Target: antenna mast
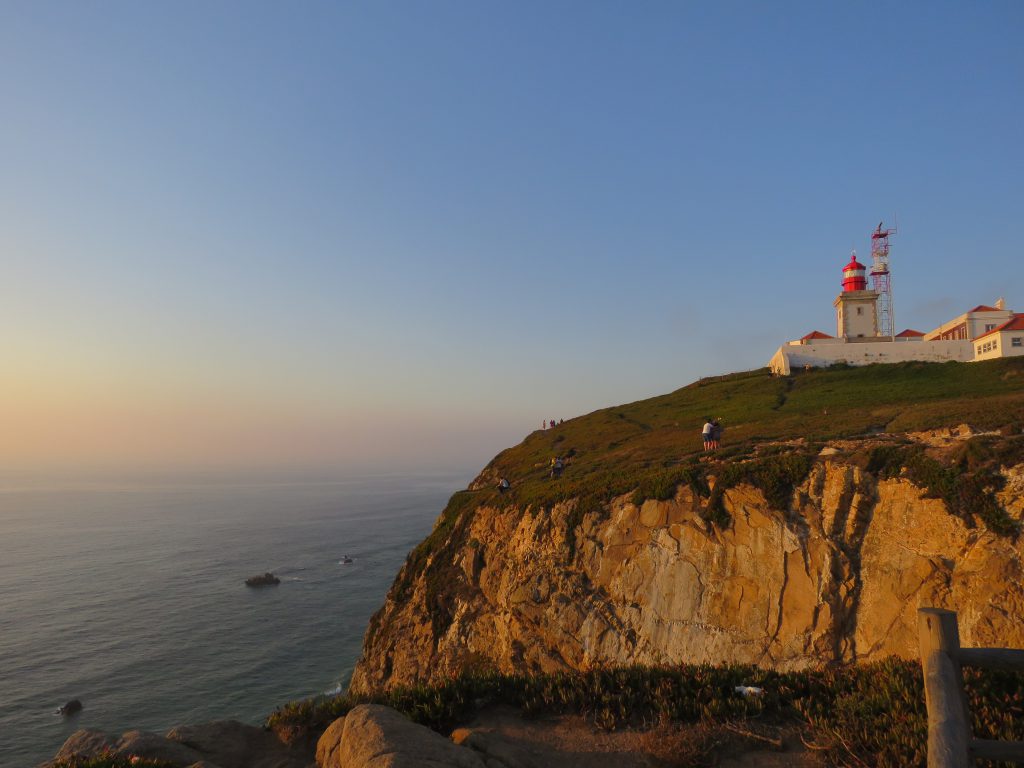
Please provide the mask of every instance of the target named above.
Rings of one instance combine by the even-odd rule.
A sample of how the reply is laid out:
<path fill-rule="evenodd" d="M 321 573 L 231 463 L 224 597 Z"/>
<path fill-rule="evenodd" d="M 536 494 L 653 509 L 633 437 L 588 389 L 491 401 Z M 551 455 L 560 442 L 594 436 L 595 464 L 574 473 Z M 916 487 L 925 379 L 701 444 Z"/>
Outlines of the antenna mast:
<path fill-rule="evenodd" d="M 879 336 L 889 336 L 894 342 L 895 338 L 895 330 L 891 276 L 889 268 L 889 251 L 890 247 L 888 237 L 897 233 L 896 227 L 885 229 L 881 221 L 871 236 L 872 269 L 870 273 L 872 278 L 873 288 L 879 296 L 878 304 Z"/>

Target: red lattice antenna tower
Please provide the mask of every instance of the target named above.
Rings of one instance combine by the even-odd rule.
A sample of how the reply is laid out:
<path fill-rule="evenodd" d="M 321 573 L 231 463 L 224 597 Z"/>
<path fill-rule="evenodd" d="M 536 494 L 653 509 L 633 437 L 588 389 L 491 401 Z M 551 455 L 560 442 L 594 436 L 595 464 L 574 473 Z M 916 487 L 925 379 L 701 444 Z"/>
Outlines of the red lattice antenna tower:
<path fill-rule="evenodd" d="M 874 290 L 879 295 L 878 308 L 879 336 L 888 336 L 895 340 L 895 329 L 891 275 L 889 267 L 889 236 L 897 233 L 897 227 L 885 228 L 881 222 L 871 236 L 872 269 L 870 273 Z"/>

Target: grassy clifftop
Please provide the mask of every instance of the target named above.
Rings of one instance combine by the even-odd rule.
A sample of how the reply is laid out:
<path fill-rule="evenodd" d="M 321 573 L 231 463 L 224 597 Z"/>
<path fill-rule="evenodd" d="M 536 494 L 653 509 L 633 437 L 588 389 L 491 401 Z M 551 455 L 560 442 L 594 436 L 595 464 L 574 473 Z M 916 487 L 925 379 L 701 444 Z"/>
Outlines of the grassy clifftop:
<path fill-rule="evenodd" d="M 722 456 L 763 443 L 805 438 L 811 442 L 883 432 L 902 433 L 967 423 L 988 431 L 1024 423 L 1024 358 L 977 363 L 909 363 L 848 368 L 817 369 L 783 378 L 769 376 L 767 369 L 701 380 L 670 394 L 602 410 L 569 421 L 551 430 L 535 432 L 520 444 L 499 454 L 489 466 L 492 474 L 506 475 L 522 492 L 548 482 L 545 469 L 552 455 L 571 456 L 571 467 L 564 477 L 572 483 L 602 485 L 602 475 L 633 469 L 639 475 L 686 461 L 702 451 L 700 432 L 705 416 L 720 417 L 725 427 Z"/>
<path fill-rule="evenodd" d="M 500 453 L 483 472 L 474 491 L 462 492 L 452 498 L 452 507 L 475 506 L 491 494 L 493 482 L 505 475 L 513 485 L 509 500 L 521 505 L 548 504 L 571 498 L 607 498 L 636 488 L 647 489 L 657 497 L 659 487 L 672 479 L 687 480 L 679 470 L 701 458 L 700 430 L 706 416 L 721 418 L 726 433 L 716 459 L 740 458 L 767 444 L 804 438 L 809 444 L 835 439 L 882 433 L 903 433 L 968 423 L 979 430 L 1019 431 L 1024 421 L 1024 358 L 977 363 L 909 363 L 848 368 L 817 369 L 782 378 L 769 376 L 767 369 L 704 379 L 670 394 L 602 410 L 568 421 L 553 429 L 531 433 L 521 444 Z M 549 461 L 554 454 L 569 458 L 563 477 L 552 481 L 548 476 Z"/>

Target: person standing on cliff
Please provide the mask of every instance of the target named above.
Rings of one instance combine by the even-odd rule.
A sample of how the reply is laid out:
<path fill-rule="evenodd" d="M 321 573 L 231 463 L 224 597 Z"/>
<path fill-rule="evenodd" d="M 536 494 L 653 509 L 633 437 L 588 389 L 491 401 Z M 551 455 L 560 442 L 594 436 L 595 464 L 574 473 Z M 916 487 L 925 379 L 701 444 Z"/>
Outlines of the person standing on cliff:
<path fill-rule="evenodd" d="M 712 429 L 710 434 L 711 442 L 711 450 L 717 450 L 720 446 L 720 442 L 722 431 L 722 427 L 719 419 L 714 419 L 712 422 Z"/>
<path fill-rule="evenodd" d="M 564 463 L 560 456 L 554 456 L 551 461 L 550 477 L 553 479 L 560 476 L 564 468 Z"/>
<path fill-rule="evenodd" d="M 712 435 L 714 428 L 712 421 L 709 416 L 706 421 L 703 427 L 702 433 L 704 448 L 705 452 L 710 450 L 711 446 Z"/>

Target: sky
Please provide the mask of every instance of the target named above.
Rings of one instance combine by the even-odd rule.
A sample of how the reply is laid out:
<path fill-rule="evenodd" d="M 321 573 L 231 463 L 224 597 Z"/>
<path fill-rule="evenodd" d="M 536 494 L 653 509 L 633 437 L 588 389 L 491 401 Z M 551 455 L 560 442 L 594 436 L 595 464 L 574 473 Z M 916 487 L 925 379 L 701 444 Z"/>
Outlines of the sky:
<path fill-rule="evenodd" d="M 1004 296 L 1010 308 L 1024 308 L 1024 5 L 1018 2 L 478 2 L 50 2 L 0 3 L 0 466 L 25 468 L 232 467 L 371 469 L 477 468 L 550 418 L 565 418 L 671 391 L 702 376 L 762 367 L 780 344 L 814 329 L 834 331 L 833 301 L 852 248 L 866 261 L 876 224 L 899 222 L 891 253 L 896 325 L 925 331 L 978 304 Z"/>

